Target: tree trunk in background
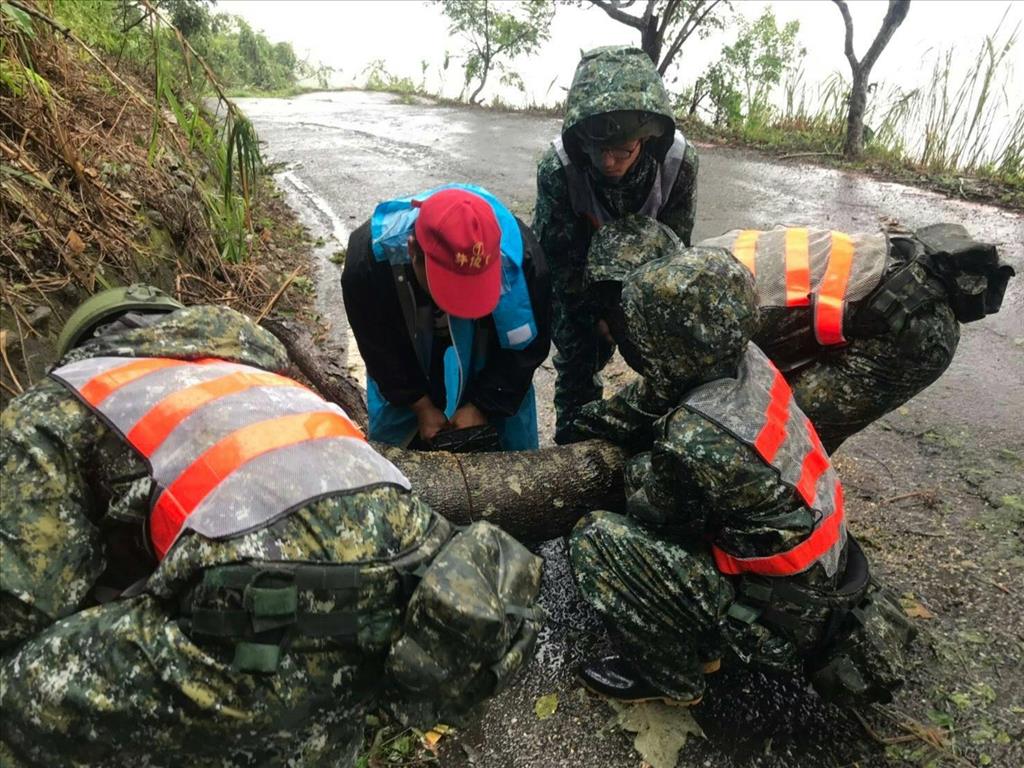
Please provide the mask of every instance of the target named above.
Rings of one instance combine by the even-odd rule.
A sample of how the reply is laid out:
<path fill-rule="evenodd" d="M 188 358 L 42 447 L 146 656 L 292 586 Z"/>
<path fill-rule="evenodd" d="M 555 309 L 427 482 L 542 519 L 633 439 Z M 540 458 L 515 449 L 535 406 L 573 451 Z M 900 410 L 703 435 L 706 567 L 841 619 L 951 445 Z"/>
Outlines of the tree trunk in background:
<path fill-rule="evenodd" d="M 846 137 L 844 143 L 844 156 L 852 159 L 860 157 L 864 147 L 864 115 L 866 108 L 870 73 L 879 56 L 909 12 L 910 0 L 889 0 L 887 13 L 877 34 L 868 51 L 862 59 L 858 60 L 853 50 L 853 23 L 847 4 L 842 0 L 833 0 L 842 15 L 845 28 L 844 52 L 851 68 L 852 80 L 848 109 Z"/>
<path fill-rule="evenodd" d="M 642 49 L 650 58 L 655 66 L 658 67 L 661 55 L 663 42 L 663 38 L 659 30 L 658 17 L 652 16 L 648 21 L 646 26 L 641 29 L 641 45 Z"/>
<path fill-rule="evenodd" d="M 266 318 L 260 324 L 277 337 L 285 348 L 298 373 L 316 389 L 325 399 L 340 406 L 353 421 L 365 431 L 368 424 L 367 408 L 362 387 L 338 362 L 344 357 L 345 351 L 314 339 L 309 330 L 297 322 L 276 318 Z"/>
<path fill-rule="evenodd" d="M 595 509 L 621 510 L 624 504 L 623 481 L 624 452 L 605 441 L 593 440 L 571 445 L 546 448 L 537 451 L 464 454 L 413 451 L 379 444 L 373 446 L 405 473 L 417 494 L 451 521 L 460 525 L 484 518 L 521 539 L 546 540 L 566 535 L 581 516 Z M 341 406 L 353 420 L 366 429 L 367 413 L 362 388 L 339 364 L 344 352 L 315 341 L 309 331 L 293 321 L 267 319 L 261 323 L 283 343 L 298 373 L 315 387 L 326 399 Z"/>
<path fill-rule="evenodd" d="M 849 158 L 856 158 L 862 154 L 864 145 L 864 116 L 867 100 L 867 78 L 860 72 L 854 72 L 849 99 L 846 134 L 844 144 L 844 155 Z"/>

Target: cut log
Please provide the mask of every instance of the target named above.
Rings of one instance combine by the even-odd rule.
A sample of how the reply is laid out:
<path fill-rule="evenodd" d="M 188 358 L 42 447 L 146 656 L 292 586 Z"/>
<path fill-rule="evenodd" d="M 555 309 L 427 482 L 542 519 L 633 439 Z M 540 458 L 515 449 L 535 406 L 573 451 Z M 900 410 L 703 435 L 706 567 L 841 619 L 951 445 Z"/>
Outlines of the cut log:
<path fill-rule="evenodd" d="M 374 446 L 406 474 L 415 492 L 453 523 L 464 524 L 477 520 L 487 520 L 520 539 L 538 541 L 565 536 L 581 516 L 595 509 L 621 511 L 624 503 L 623 482 L 624 452 L 606 441 L 592 440 L 570 445 L 545 448 L 535 451 L 464 454 L 413 451 L 379 445 Z"/>
<path fill-rule="evenodd" d="M 298 372 L 327 400 L 341 406 L 349 417 L 365 430 L 368 423 L 367 407 L 362 387 L 338 362 L 344 359 L 344 350 L 332 348 L 324 342 L 315 340 L 307 328 L 297 322 L 278 318 L 266 318 L 259 323 L 281 341 Z"/>
<path fill-rule="evenodd" d="M 521 539 L 539 541 L 565 536 L 581 516 L 595 509 L 621 510 L 624 504 L 623 481 L 624 452 L 606 441 L 594 440 L 571 445 L 546 448 L 535 451 L 470 454 L 413 451 L 375 443 L 374 447 L 405 473 L 417 494 L 453 523 L 463 524 L 485 519 Z M 283 343 L 298 372 L 326 399 L 341 406 L 365 430 L 367 413 L 362 387 L 339 363 L 345 353 L 316 342 L 308 330 L 298 323 L 269 317 L 261 323 Z"/>

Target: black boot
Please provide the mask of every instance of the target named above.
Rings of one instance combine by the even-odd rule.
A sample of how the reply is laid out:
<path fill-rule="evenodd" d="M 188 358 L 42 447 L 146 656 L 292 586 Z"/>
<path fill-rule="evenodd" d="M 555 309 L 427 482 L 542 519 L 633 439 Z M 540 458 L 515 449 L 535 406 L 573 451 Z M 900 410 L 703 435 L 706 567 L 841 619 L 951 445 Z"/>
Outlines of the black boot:
<path fill-rule="evenodd" d="M 642 678 L 632 665 L 620 656 L 608 656 L 583 665 L 578 674 L 585 687 L 598 695 L 624 702 L 635 703 L 650 701 L 660 701 L 669 705 L 688 707 L 700 702 L 701 696 L 687 700 L 673 698 L 655 687 Z"/>

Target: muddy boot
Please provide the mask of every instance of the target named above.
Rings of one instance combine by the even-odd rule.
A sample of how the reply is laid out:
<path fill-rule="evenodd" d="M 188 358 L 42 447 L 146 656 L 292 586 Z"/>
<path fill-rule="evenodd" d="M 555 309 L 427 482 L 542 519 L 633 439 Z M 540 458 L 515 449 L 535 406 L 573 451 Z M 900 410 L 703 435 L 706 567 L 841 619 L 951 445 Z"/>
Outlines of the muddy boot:
<path fill-rule="evenodd" d="M 691 699 L 682 699 L 672 698 L 643 679 L 633 666 L 620 656 L 608 656 L 584 665 L 579 672 L 579 676 L 584 686 L 597 695 L 627 703 L 638 703 L 652 701 L 659 701 L 672 706 L 690 707 L 699 703 L 703 697 L 699 695 Z"/>

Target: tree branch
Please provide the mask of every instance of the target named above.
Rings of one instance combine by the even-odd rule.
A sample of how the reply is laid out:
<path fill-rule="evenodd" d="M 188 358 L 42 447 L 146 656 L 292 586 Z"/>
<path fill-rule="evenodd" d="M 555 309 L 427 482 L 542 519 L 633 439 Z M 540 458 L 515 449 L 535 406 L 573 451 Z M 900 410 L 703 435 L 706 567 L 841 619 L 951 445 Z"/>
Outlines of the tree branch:
<path fill-rule="evenodd" d="M 845 41 L 844 52 L 847 59 L 850 64 L 852 71 L 855 75 L 860 65 L 855 55 L 853 45 L 853 22 L 847 4 L 842 0 L 833 0 L 839 9 L 844 21 L 845 29 Z"/>
<path fill-rule="evenodd" d="M 877 35 L 870 48 L 861 61 L 860 65 L 867 71 L 871 69 L 879 56 L 890 40 L 898 27 L 902 24 L 909 11 L 910 0 L 889 0 L 888 10 Z"/>
<path fill-rule="evenodd" d="M 659 37 L 663 37 L 673 18 L 677 8 L 681 0 L 668 0 L 661 17 L 658 32 Z"/>
<path fill-rule="evenodd" d="M 642 18 L 636 17 L 624 12 L 607 0 L 589 0 L 591 4 L 601 9 L 613 19 L 642 31 L 645 25 Z"/>
<path fill-rule="evenodd" d="M 691 24 L 690 23 L 699 6 L 695 7 L 674 40 L 669 49 L 662 57 L 662 61 L 659 65 L 659 74 L 664 75 L 668 67 L 671 62 L 688 39 L 700 26 L 711 12 L 722 0 L 713 0 L 706 8 L 702 14 Z"/>

